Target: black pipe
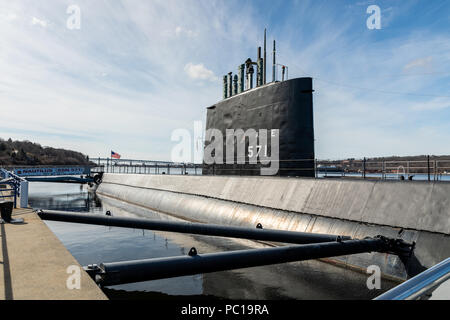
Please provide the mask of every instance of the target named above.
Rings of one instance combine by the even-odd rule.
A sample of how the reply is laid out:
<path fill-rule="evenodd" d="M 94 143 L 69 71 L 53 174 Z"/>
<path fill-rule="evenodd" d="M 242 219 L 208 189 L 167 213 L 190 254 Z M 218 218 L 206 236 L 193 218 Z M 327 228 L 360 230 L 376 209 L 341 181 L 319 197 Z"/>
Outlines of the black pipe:
<path fill-rule="evenodd" d="M 250 239 L 255 240 L 301 244 L 312 243 L 328 242 L 351 239 L 350 237 L 331 235 L 266 229 L 249 228 L 197 223 L 189 223 L 181 222 L 131 218 L 125 217 L 116 217 L 104 216 L 96 214 L 89 214 L 71 213 L 59 211 L 46 210 L 38 212 L 40 219 L 67 222 L 110 226 L 117 227 L 163 231 L 215 236 Z"/>
<path fill-rule="evenodd" d="M 90 177 L 85 178 L 67 177 L 26 177 L 28 178 L 24 178 L 29 182 L 38 182 L 59 183 L 66 183 L 79 184 L 83 184 L 94 183 L 95 182 L 94 178 Z"/>
<path fill-rule="evenodd" d="M 253 249 L 198 255 L 194 247 L 189 254 L 185 256 L 107 263 L 103 263 L 98 266 L 92 264 L 84 269 L 102 286 L 106 286 L 137 282 L 206 273 L 260 266 L 338 256 L 370 252 L 385 252 L 389 250 L 387 243 L 382 237 L 360 240 L 352 240 L 340 242 L 314 244 L 257 249 Z"/>

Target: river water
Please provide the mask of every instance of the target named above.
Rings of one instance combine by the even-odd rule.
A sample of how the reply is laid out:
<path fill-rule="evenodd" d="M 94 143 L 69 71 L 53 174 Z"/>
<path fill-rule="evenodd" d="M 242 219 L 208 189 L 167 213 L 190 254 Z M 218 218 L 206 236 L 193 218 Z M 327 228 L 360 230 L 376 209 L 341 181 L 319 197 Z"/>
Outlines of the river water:
<path fill-rule="evenodd" d="M 380 290 L 368 290 L 367 283 L 368 275 L 341 268 L 319 261 L 299 262 L 196 275 L 107 287 L 103 289 L 106 295 L 111 299 L 171 299 L 185 297 L 200 299 L 356 299 L 371 299 L 393 287 L 396 284 L 382 279 Z M 46 221 L 49 227 L 81 265 L 97 263 L 186 255 L 191 247 L 195 247 L 199 253 L 219 252 L 267 246 L 257 242 L 216 237 L 194 236 L 152 231 Z M 155 219 L 173 219 L 163 214 L 108 198 L 99 198 L 76 184 L 30 183 L 29 198 L 30 207 L 36 208 L 104 214 L 108 209 L 116 216 L 131 216 Z"/>

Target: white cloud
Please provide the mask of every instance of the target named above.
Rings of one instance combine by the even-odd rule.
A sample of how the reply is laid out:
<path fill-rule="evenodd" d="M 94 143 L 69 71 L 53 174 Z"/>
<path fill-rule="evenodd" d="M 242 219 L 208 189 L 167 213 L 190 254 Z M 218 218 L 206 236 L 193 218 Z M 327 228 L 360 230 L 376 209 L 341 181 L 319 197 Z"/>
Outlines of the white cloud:
<path fill-rule="evenodd" d="M 39 19 L 35 17 L 32 17 L 32 22 L 31 20 L 32 25 L 38 25 L 45 28 L 46 27 L 48 26 L 48 22 L 44 20 Z"/>
<path fill-rule="evenodd" d="M 187 38 L 192 38 L 197 36 L 198 34 L 195 32 L 191 30 L 183 28 L 179 26 L 177 26 L 175 30 L 175 34 L 177 37 L 184 36 L 189 37 Z"/>
<path fill-rule="evenodd" d="M 441 97 L 442 98 L 437 98 L 427 101 L 425 101 L 421 103 L 415 103 L 409 108 L 414 111 L 424 111 L 441 110 L 445 109 L 450 108 L 450 100 L 449 98 Z"/>
<path fill-rule="evenodd" d="M 17 15 L 14 13 L 8 13 L 6 16 L 6 20 L 9 21 L 13 21 L 17 19 Z"/>
<path fill-rule="evenodd" d="M 409 69 L 422 68 L 431 69 L 432 65 L 433 58 L 434 57 L 431 56 L 427 57 L 416 59 L 410 62 L 404 66 L 404 70 L 407 71 L 411 70 Z"/>
<path fill-rule="evenodd" d="M 207 69 L 203 64 L 198 64 L 188 63 L 184 68 L 185 71 L 190 78 L 197 80 L 202 80 L 217 81 L 218 79 L 211 70 Z"/>

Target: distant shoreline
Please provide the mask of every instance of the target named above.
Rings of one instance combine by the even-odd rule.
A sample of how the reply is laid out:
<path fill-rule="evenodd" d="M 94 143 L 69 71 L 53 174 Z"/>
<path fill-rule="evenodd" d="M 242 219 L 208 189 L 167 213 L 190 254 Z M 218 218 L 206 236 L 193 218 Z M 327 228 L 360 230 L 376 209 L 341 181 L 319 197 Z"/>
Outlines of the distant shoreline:
<path fill-rule="evenodd" d="M 76 151 L 47 147 L 43 147 L 39 144 L 28 141 L 14 141 L 11 139 L 5 140 L 0 138 L 0 166 L 43 166 L 66 165 L 93 165 L 88 156 Z"/>

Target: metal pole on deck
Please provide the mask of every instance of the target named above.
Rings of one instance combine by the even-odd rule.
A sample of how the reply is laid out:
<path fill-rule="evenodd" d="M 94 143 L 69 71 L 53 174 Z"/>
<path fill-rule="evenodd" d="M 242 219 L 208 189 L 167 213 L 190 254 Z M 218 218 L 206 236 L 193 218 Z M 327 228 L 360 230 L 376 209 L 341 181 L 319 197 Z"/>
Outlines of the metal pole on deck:
<path fill-rule="evenodd" d="M 14 191 L 14 208 L 17 208 L 17 189 L 14 185 L 13 189 L 14 189 L 13 193 Z"/>
<path fill-rule="evenodd" d="M 41 219 L 46 220 L 66 222 L 109 226 L 158 231 L 163 231 L 225 237 L 240 238 L 254 240 L 280 242 L 302 244 L 309 243 L 326 242 L 351 239 L 350 237 L 334 235 L 309 233 L 290 231 L 267 229 L 262 229 L 261 224 L 254 228 L 250 228 L 209 224 L 154 220 L 123 217 L 117 217 L 105 216 L 97 214 L 72 213 L 61 211 L 45 210 L 41 210 L 38 214 Z"/>
<path fill-rule="evenodd" d="M 95 280 L 100 286 L 107 286 L 183 276 L 268 265 L 291 262 L 332 257 L 354 254 L 373 252 L 389 252 L 390 248 L 385 239 L 376 237 L 368 239 L 294 246 L 287 246 L 259 249 L 253 249 L 205 254 L 198 254 L 195 248 L 192 248 L 187 256 L 183 256 L 130 261 L 107 263 L 102 263 L 98 266 L 93 264 L 84 268 Z"/>
<path fill-rule="evenodd" d="M 367 178 L 366 177 L 366 159 L 364 156 L 363 163 L 363 179 Z"/>
<path fill-rule="evenodd" d="M 434 181 L 437 181 L 438 180 L 437 171 L 438 164 L 438 160 L 434 160 Z"/>
<path fill-rule="evenodd" d="M 314 159 L 314 168 L 315 178 L 318 178 L 317 167 L 317 159 Z"/>
<path fill-rule="evenodd" d="M 24 180 L 20 182 L 20 207 L 23 208 L 27 208 L 28 206 L 28 193 L 29 185 L 28 181 Z"/>

